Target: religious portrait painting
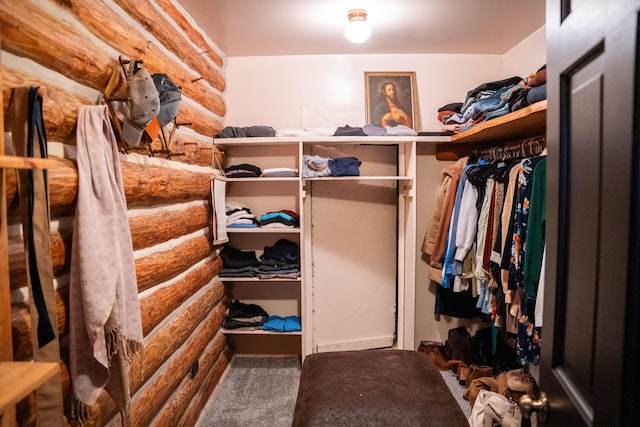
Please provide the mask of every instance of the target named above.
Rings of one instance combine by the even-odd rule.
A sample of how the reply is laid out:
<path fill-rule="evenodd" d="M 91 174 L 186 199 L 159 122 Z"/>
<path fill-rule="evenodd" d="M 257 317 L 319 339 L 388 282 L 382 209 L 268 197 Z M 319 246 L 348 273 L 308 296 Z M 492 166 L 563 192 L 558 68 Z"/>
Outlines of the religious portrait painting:
<path fill-rule="evenodd" d="M 415 72 L 365 72 L 365 92 L 366 98 L 365 102 L 366 110 L 365 114 L 367 124 L 384 128 L 388 127 L 404 126 L 418 131 L 417 116 L 417 108 Z"/>

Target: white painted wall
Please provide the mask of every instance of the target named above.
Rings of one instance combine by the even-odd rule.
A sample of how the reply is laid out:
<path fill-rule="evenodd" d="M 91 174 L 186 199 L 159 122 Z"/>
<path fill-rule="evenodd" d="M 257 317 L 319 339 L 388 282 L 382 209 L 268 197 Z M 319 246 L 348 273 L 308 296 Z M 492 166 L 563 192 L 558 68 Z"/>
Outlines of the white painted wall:
<path fill-rule="evenodd" d="M 440 130 L 436 109 L 450 102 L 462 101 L 467 91 L 481 83 L 502 78 L 502 56 L 496 55 L 315 55 L 309 56 L 232 57 L 228 61 L 226 72 L 227 88 L 225 95 L 227 107 L 226 126 L 270 125 L 276 129 L 330 126 L 361 126 L 365 124 L 365 97 L 364 71 L 415 71 L 420 115 L 423 130 Z M 338 111 L 337 117 L 331 117 L 334 111 Z"/>
<path fill-rule="evenodd" d="M 502 56 L 503 68 L 504 75 L 516 75 L 524 77 L 537 70 L 546 63 L 546 26 L 543 26 L 523 40 Z"/>
<path fill-rule="evenodd" d="M 277 130 L 287 128 L 333 127 L 346 125 L 359 126 L 365 125 L 364 71 L 414 71 L 416 75 L 421 130 L 441 130 L 436 114 L 439 107 L 452 102 L 462 102 L 467 92 L 480 84 L 517 75 L 524 77 L 546 63 L 545 27 L 542 27 L 503 55 L 320 55 L 298 56 L 227 57 L 226 75 L 227 85 L 225 96 L 227 111 L 224 123 L 229 126 L 269 125 Z M 437 323 L 433 318 L 434 294 L 428 280 L 427 265 L 421 258 L 420 247 L 434 208 L 434 203 L 440 180 L 440 172 L 447 164 L 435 160 L 435 148 L 421 146 L 418 151 L 417 203 L 418 215 L 417 231 L 416 298 L 416 349 L 420 340 L 445 340 L 448 330 L 463 324 L 474 327 L 476 323 L 458 319 L 444 318 Z"/>

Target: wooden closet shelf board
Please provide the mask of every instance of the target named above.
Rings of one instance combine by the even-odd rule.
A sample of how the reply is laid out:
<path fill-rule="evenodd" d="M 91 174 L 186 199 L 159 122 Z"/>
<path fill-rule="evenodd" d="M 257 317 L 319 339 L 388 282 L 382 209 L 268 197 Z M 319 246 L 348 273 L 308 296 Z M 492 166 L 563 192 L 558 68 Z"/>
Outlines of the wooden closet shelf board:
<path fill-rule="evenodd" d="M 296 278 L 279 278 L 263 279 L 256 277 L 220 277 L 220 280 L 224 282 L 262 282 L 260 283 L 267 282 L 301 282 L 302 279 L 300 277 Z"/>
<path fill-rule="evenodd" d="M 4 390 L 0 394 L 0 414 L 12 405 L 14 405 L 47 380 L 59 372 L 59 364 L 52 362 L 0 362 L 0 390 Z"/>
<path fill-rule="evenodd" d="M 49 169 L 55 167 L 58 163 L 56 159 L 49 158 L 49 159 L 34 158 L 30 158 L 14 156 L 10 156 L 0 155 L 0 167 L 3 168 L 26 169 Z"/>
<path fill-rule="evenodd" d="M 280 234 L 287 233 L 296 234 L 300 234 L 300 228 L 267 228 L 263 227 L 247 228 L 237 228 L 227 227 L 227 233 L 245 233 L 250 234 L 257 233 L 255 234 L 264 233 L 271 233 Z"/>
<path fill-rule="evenodd" d="M 222 138 L 214 139 L 214 145 L 218 146 L 249 145 L 287 145 L 296 144 L 300 142 L 304 144 L 337 145 L 391 145 L 406 144 L 414 142 L 423 143 L 446 143 L 452 140 L 450 136 L 390 136 L 350 136 L 302 137 L 257 137 L 235 138 Z"/>
<path fill-rule="evenodd" d="M 247 328 L 238 328 L 236 329 L 222 329 L 222 333 L 230 335 L 277 335 L 285 336 L 296 335 L 302 335 L 302 331 L 282 332 L 270 331 L 266 330 Z"/>
<path fill-rule="evenodd" d="M 547 100 L 543 100 L 524 108 L 489 121 L 477 125 L 467 130 L 451 136 L 451 142 L 438 144 L 436 148 L 436 158 L 439 160 L 454 161 L 466 155 L 476 147 L 489 146 L 514 142 L 527 138 L 546 135 L 546 122 Z"/>
<path fill-rule="evenodd" d="M 547 104 L 546 99 L 516 111 L 486 122 L 484 122 L 469 129 L 452 136 L 451 143 L 494 142 L 513 141 L 519 138 L 526 138 L 536 134 L 539 130 L 541 135 L 545 133 Z"/>

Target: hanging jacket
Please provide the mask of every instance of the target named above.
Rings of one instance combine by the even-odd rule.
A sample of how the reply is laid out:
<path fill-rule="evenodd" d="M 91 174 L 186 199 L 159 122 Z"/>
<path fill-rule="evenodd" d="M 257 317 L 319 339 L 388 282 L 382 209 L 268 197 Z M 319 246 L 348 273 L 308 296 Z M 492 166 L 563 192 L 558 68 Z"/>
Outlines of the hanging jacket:
<path fill-rule="evenodd" d="M 436 206 L 428 229 L 423 240 L 422 251 L 426 254 L 430 256 L 430 274 L 433 280 L 440 281 L 442 275 L 441 271 L 446 249 L 446 244 L 448 231 L 455 200 L 458 181 L 468 162 L 468 157 L 463 157 L 455 163 L 444 168 L 442 172 L 442 179 L 439 191 L 436 200 Z"/>

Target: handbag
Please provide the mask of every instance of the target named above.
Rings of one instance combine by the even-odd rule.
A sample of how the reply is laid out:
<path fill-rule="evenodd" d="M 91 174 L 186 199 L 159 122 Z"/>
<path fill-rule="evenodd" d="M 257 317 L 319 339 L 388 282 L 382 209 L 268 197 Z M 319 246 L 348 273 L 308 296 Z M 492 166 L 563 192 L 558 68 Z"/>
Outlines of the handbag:
<path fill-rule="evenodd" d="M 480 390 L 472 408 L 472 412 L 468 420 L 471 427 L 493 427 L 496 423 L 502 427 L 520 427 L 522 420 L 522 414 L 519 407 L 516 402 L 498 393 L 487 390 Z"/>

